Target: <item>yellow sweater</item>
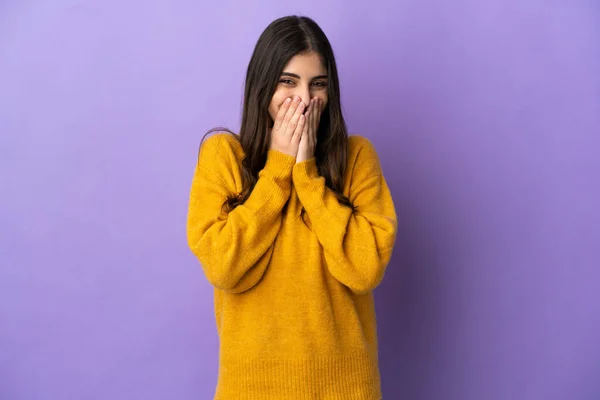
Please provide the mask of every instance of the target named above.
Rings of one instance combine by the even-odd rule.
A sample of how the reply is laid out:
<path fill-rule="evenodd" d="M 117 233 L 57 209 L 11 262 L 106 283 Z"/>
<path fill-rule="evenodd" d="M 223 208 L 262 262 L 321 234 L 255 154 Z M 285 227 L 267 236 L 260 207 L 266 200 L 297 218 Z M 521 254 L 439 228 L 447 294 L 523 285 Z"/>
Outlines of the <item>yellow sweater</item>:
<path fill-rule="evenodd" d="M 295 157 L 269 149 L 266 164 L 247 202 L 227 214 L 220 208 L 228 195 L 242 191 L 240 163 L 244 155 L 240 144 L 232 134 L 220 133 L 207 139 L 202 147 L 191 188 L 187 225 L 188 244 L 201 263 L 205 275 L 214 287 L 214 303 L 217 328 L 220 340 L 219 373 L 215 399 L 306 400 L 328 399 L 375 400 L 381 398 L 375 311 L 372 290 L 381 282 L 395 242 L 397 223 L 395 209 L 374 148 L 368 140 L 359 136 L 350 136 L 344 192 L 357 208 L 356 212 L 340 204 L 318 173 L 315 158 L 296 164 Z M 306 212 L 302 219 L 301 212 L 303 205 Z"/>

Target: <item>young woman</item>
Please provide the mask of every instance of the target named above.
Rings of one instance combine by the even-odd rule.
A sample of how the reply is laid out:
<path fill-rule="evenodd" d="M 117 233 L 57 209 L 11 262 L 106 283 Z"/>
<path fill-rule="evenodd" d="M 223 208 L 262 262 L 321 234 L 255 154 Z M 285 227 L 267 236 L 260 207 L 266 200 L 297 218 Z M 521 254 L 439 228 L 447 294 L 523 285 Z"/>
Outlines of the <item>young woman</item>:
<path fill-rule="evenodd" d="M 201 147 L 191 189 L 187 225 L 188 242 L 214 289 L 216 322 L 220 340 L 219 373 L 215 399 L 333 399 L 372 400 L 381 398 L 375 311 L 372 291 L 381 282 L 395 242 L 397 223 L 394 205 L 375 150 L 368 140 L 359 136 L 348 136 L 341 109 L 337 69 L 330 43 L 318 25 L 310 18 L 291 16 L 273 21 L 259 38 L 247 70 L 242 121 L 239 136 L 229 132 L 220 132 L 208 138 Z"/>

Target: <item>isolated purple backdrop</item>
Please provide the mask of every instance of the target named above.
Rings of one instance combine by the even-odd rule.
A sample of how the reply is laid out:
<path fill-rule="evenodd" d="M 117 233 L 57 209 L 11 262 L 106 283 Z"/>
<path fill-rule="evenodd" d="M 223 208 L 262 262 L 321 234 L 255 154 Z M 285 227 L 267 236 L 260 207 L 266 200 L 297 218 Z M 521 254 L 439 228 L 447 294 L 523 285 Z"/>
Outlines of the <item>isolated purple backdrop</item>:
<path fill-rule="evenodd" d="M 383 285 L 376 291 L 384 398 L 417 400 L 600 399 L 600 5 L 594 1 L 493 0 L 349 2 L 335 1 L 271 2 L 123 1 L 3 1 L 0 6 L 0 400 L 119 400 L 210 399 L 217 378 L 217 343 L 211 289 L 186 245 L 185 226 L 187 199 L 199 141 L 204 131 L 218 124 L 238 128 L 244 72 L 257 37 L 272 19 L 295 12 L 314 17 L 333 43 L 340 71 L 344 109 L 350 131 L 367 136 L 376 145 L 400 215 L 397 247 Z"/>

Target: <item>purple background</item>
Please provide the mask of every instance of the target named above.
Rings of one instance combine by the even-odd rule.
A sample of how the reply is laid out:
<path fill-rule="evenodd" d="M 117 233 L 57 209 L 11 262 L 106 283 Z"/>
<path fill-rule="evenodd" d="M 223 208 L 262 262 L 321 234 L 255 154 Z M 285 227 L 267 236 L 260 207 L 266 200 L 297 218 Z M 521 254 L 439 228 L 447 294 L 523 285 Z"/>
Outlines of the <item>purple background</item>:
<path fill-rule="evenodd" d="M 383 285 L 376 291 L 384 398 L 417 400 L 600 399 L 600 5 L 597 1 L 435 0 L 369 2 L 343 1 L 263 2 L 256 6 L 244 1 L 3 1 L 0 5 L 0 400 L 153 400 L 211 399 L 217 375 L 217 343 L 211 289 L 185 241 L 185 222 L 189 189 L 199 142 L 204 130 L 223 124 L 238 130 L 245 68 L 259 34 L 275 18 L 295 12 L 312 16 L 328 34 L 336 53 L 341 76 L 343 103 L 350 131 L 370 138 L 378 149 L 400 218 L 397 246 Z"/>

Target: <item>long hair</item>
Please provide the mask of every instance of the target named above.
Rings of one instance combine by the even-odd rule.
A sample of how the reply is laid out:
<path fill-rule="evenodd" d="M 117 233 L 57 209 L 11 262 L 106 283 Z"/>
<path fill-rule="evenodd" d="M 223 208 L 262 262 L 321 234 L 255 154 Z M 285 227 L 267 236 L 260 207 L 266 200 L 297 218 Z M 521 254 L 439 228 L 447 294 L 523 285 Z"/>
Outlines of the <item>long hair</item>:
<path fill-rule="evenodd" d="M 338 73 L 332 48 L 326 36 L 319 26 L 310 17 L 288 16 L 273 21 L 264 31 L 258 40 L 248 66 L 246 76 L 241 127 L 239 136 L 225 128 L 220 127 L 209 130 L 202 140 L 210 133 L 222 131 L 232 134 L 237 137 L 243 149 L 245 156 L 242 162 L 242 170 L 243 187 L 241 192 L 232 194 L 223 204 L 223 208 L 227 212 L 244 203 L 251 193 L 258 179 L 258 174 L 265 167 L 270 140 L 269 133 L 273 123 L 268 111 L 270 101 L 275 92 L 282 70 L 293 56 L 314 51 L 319 55 L 326 69 L 329 78 L 328 89 L 328 103 L 321 116 L 317 136 L 315 155 L 320 176 L 324 177 L 327 186 L 334 192 L 340 203 L 354 209 L 350 200 L 342 194 L 343 189 L 348 147 L 348 133 L 341 109 Z"/>

